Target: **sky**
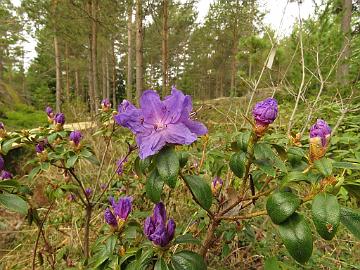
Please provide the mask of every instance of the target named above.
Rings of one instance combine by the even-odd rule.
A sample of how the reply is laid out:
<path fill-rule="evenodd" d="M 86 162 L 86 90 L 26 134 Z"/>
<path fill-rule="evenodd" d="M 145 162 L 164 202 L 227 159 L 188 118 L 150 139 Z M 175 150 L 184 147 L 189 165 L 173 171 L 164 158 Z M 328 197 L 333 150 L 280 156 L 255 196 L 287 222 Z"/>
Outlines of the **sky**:
<path fill-rule="evenodd" d="M 259 0 L 260 10 L 265 13 L 264 22 L 266 25 L 270 25 L 274 29 L 276 29 L 277 36 L 280 37 L 286 36 L 290 34 L 292 30 L 294 24 L 298 21 L 299 13 L 297 1 L 291 3 L 287 0 Z M 26 35 L 28 41 L 24 42 L 25 58 L 25 68 L 27 69 L 30 64 L 31 60 L 36 57 L 36 53 L 35 49 L 36 45 L 36 40 L 30 36 Z M 216 0 L 200 0 L 197 4 L 198 13 L 198 17 L 197 22 L 202 22 L 204 19 L 210 7 L 210 4 Z M 314 14 L 314 7 L 313 0 L 303 0 L 303 2 L 300 6 L 300 10 L 301 18 L 305 19 Z M 12 0 L 13 4 L 18 6 L 21 2 L 21 0 Z M 281 24 L 281 19 L 284 12 L 284 17 Z M 321 0 L 316 0 L 317 3 Z"/>

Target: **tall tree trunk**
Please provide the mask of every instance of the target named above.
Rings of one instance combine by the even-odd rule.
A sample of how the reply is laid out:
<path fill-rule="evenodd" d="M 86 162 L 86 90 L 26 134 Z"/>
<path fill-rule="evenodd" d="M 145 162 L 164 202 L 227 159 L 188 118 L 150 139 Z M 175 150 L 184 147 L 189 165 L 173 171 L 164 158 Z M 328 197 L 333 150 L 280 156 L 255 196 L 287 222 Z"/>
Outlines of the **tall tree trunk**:
<path fill-rule="evenodd" d="M 0 43 L 0 82 L 2 82 L 3 76 L 3 71 L 4 67 L 3 60 L 3 48 Z M 0 90 L 2 86 L 0 84 Z"/>
<path fill-rule="evenodd" d="M 163 18 L 162 39 L 162 93 L 163 97 L 167 95 L 168 91 L 168 3 L 169 5 L 168 0 L 163 0 Z"/>
<path fill-rule="evenodd" d="M 65 53 L 66 69 L 66 98 L 68 102 L 70 98 L 70 84 L 69 67 L 69 54 L 68 45 L 66 41 L 65 46 Z"/>
<path fill-rule="evenodd" d="M 343 15 L 342 13 L 341 30 L 343 35 L 343 39 L 342 46 L 340 53 L 342 53 L 339 60 L 339 65 L 337 71 L 337 81 L 343 86 L 347 85 L 349 81 L 349 60 L 351 53 L 350 47 L 351 33 L 351 27 L 352 5 L 352 0 L 342 0 L 342 9 Z"/>
<path fill-rule="evenodd" d="M 78 98 L 80 96 L 79 81 L 79 72 L 77 67 L 75 70 L 75 94 L 74 92 L 75 98 Z"/>
<path fill-rule="evenodd" d="M 110 89 L 109 72 L 109 65 L 108 56 L 108 52 L 107 50 L 105 58 L 106 72 L 106 98 L 109 99 L 110 99 Z"/>
<path fill-rule="evenodd" d="M 128 26 L 127 24 L 128 30 L 128 45 L 127 64 L 127 77 L 126 96 L 127 100 L 132 101 L 132 10 L 133 12 L 132 5 L 132 1 L 129 1 L 128 8 Z"/>
<path fill-rule="evenodd" d="M 99 107 L 99 96 L 98 91 L 97 70 L 97 15 L 98 1 L 96 0 L 92 0 L 91 3 L 91 36 L 92 52 L 91 56 L 92 68 L 92 73 L 93 89 L 94 95 L 95 111 L 97 111 Z"/>
<path fill-rule="evenodd" d="M 56 31 L 54 34 L 54 45 L 55 57 L 56 75 L 56 112 L 60 112 L 61 110 L 61 73 L 60 58 L 60 54 L 57 36 Z"/>
<path fill-rule="evenodd" d="M 136 0 L 136 91 L 137 103 L 138 103 L 143 90 L 143 38 L 142 17 L 142 0 Z"/>
<path fill-rule="evenodd" d="M 112 46 L 112 56 L 113 62 L 112 79 L 112 100 L 113 106 L 115 109 L 116 105 L 116 86 L 117 88 L 116 81 L 116 66 L 117 64 L 115 54 L 115 42 L 113 39 Z"/>
<path fill-rule="evenodd" d="M 95 114 L 94 97 L 93 85 L 92 74 L 92 69 L 91 54 L 92 56 L 91 50 L 92 52 L 91 45 L 91 36 L 88 37 L 90 37 L 89 40 L 90 42 L 88 60 L 88 94 L 90 106 L 90 113 L 94 115 Z"/>
<path fill-rule="evenodd" d="M 103 56 L 101 60 L 102 66 L 102 99 L 105 99 L 106 97 L 106 69 L 105 57 Z"/>

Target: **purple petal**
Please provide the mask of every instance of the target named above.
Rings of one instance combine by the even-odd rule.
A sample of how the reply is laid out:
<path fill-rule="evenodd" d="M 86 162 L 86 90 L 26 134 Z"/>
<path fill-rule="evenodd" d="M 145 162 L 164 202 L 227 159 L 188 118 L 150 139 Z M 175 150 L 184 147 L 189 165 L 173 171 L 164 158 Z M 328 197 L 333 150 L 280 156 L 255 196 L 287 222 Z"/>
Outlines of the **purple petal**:
<path fill-rule="evenodd" d="M 3 158 L 4 157 L 0 156 L 0 170 L 1 172 L 4 168 L 5 163 Z"/>
<path fill-rule="evenodd" d="M 166 111 L 166 107 L 160 99 L 160 98 L 157 92 L 153 90 L 148 90 L 144 91 L 140 99 L 140 106 L 143 113 L 144 119 L 144 121 L 151 124 L 155 124 L 162 121 Z"/>
<path fill-rule="evenodd" d="M 161 132 L 152 132 L 151 134 L 146 136 L 140 135 L 136 136 L 136 141 L 139 148 L 139 155 L 141 159 L 145 159 L 147 157 L 155 154 L 161 150 L 163 146 L 165 146 L 166 142 L 164 137 L 162 136 Z"/>
<path fill-rule="evenodd" d="M 164 119 L 165 123 L 176 123 L 179 119 L 181 116 L 184 109 L 184 103 L 186 96 L 180 91 L 173 87 L 172 90 L 171 95 L 167 96 L 164 100 L 163 103 L 166 107 L 167 108 L 165 120 Z"/>
<path fill-rule="evenodd" d="M 148 240 L 152 240 L 150 238 L 153 233 L 155 230 L 155 226 L 153 222 L 151 217 L 147 217 L 144 223 L 144 234 L 150 239 Z"/>
<path fill-rule="evenodd" d="M 169 124 L 164 132 L 166 142 L 168 143 L 177 144 L 184 144 L 188 145 L 192 143 L 197 140 L 197 136 L 196 134 L 191 132 L 185 125 L 181 123 L 176 123 L 178 124 Z"/>
<path fill-rule="evenodd" d="M 114 116 L 114 121 L 115 119 L 116 123 L 126 128 L 129 128 L 134 134 L 141 133 L 145 133 L 146 131 L 143 125 L 144 118 L 141 110 L 136 108 L 132 106 L 128 106 L 126 110 L 122 112 L 118 111 L 120 112 L 118 114 Z"/>
<path fill-rule="evenodd" d="M 200 122 L 191 120 L 192 119 L 188 119 L 188 120 L 183 121 L 183 123 L 190 131 L 198 136 L 200 136 L 204 135 L 208 133 L 208 130 L 205 125 Z"/>
<path fill-rule="evenodd" d="M 161 246 L 162 247 L 166 246 L 169 242 L 169 240 L 166 228 L 165 229 L 165 224 L 158 224 L 153 234 L 150 236 L 152 241 L 157 245 Z"/>
<path fill-rule="evenodd" d="M 105 221 L 105 222 L 114 227 L 117 227 L 117 222 L 116 218 L 110 210 L 108 207 L 105 211 L 104 215 Z"/>
<path fill-rule="evenodd" d="M 156 225 L 160 224 L 161 223 L 165 224 L 166 218 L 166 210 L 164 204 L 162 202 L 158 202 L 160 203 L 157 203 L 154 209 L 153 218 Z"/>
<path fill-rule="evenodd" d="M 175 231 L 176 225 L 173 219 L 169 219 L 168 223 L 167 224 L 167 233 L 169 243 L 173 238 L 175 233 Z"/>
<path fill-rule="evenodd" d="M 13 178 L 13 176 L 10 172 L 3 170 L 2 172 L 1 170 L 0 176 L 0 180 L 8 180 Z"/>
<path fill-rule="evenodd" d="M 124 220 L 126 220 L 128 216 L 131 211 L 132 207 L 132 198 L 128 196 L 126 196 L 119 199 L 118 203 L 115 203 L 114 210 L 115 215 Z"/>

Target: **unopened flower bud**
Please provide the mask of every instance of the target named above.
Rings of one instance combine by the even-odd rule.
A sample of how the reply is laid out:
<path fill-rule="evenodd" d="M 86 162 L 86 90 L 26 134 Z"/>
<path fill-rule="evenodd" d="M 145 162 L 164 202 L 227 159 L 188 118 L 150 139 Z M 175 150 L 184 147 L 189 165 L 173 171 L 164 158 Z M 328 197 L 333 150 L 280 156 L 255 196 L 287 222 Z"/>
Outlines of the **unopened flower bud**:
<path fill-rule="evenodd" d="M 310 161 L 312 162 L 321 158 L 326 154 L 327 148 L 328 147 L 331 135 L 331 129 L 327 122 L 321 119 L 317 119 L 317 121 L 310 129 Z"/>
<path fill-rule="evenodd" d="M 272 98 L 268 98 L 256 104 L 253 109 L 252 113 L 255 120 L 255 133 L 260 137 L 265 133 L 269 125 L 270 124 L 274 122 L 277 116 L 278 112 L 278 105 L 276 99 Z"/>
<path fill-rule="evenodd" d="M 65 122 L 65 117 L 63 113 L 57 113 L 54 118 L 55 130 L 58 131 L 62 130 L 63 128 L 63 126 Z"/>
<path fill-rule="evenodd" d="M 110 107 L 111 109 L 111 104 L 108 98 L 104 99 L 103 99 L 101 103 L 102 111 L 106 112 L 109 111 Z"/>
<path fill-rule="evenodd" d="M 211 185 L 211 189 L 214 195 L 215 195 L 219 192 L 222 187 L 223 183 L 223 181 L 220 177 L 216 176 L 213 180 Z"/>

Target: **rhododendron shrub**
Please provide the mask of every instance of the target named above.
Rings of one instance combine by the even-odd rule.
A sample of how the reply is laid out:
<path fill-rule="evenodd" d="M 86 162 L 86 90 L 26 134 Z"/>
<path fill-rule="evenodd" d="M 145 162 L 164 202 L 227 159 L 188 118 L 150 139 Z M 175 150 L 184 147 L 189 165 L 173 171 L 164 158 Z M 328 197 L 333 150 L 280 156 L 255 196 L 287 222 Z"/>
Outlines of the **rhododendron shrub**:
<path fill-rule="evenodd" d="M 127 100 L 122 101 L 115 112 L 108 99 L 103 99 L 99 113 L 99 125 L 92 137 L 101 148 L 97 156 L 90 143 L 91 136 L 84 131 L 67 129 L 65 123 L 65 115 L 47 107 L 45 111 L 49 121 L 49 126 L 27 131 L 9 132 L 1 124 L 0 189 L 0 203 L 9 210 L 19 212 L 38 227 L 39 236 L 43 235 L 44 226 L 51 217 L 53 208 L 65 205 L 76 206 L 77 214 L 81 216 L 77 230 L 82 242 L 78 253 L 84 254 L 77 263 L 79 267 L 95 269 L 206 269 L 213 256 L 231 256 L 231 243 L 245 236 L 241 226 L 268 215 L 275 231 L 293 259 L 302 264 L 306 264 L 312 254 L 314 240 L 319 237 L 329 241 L 334 237 L 341 221 L 357 238 L 360 234 L 354 225 L 360 216 L 357 211 L 340 205 L 337 195 L 344 182 L 343 175 L 339 176 L 339 171 L 350 168 L 357 169 L 353 163 L 334 161 L 333 155 L 328 153 L 331 145 L 331 128 L 325 120 L 319 119 L 309 129 L 309 140 L 300 138 L 296 143 L 281 133 L 281 126 L 276 122 L 281 112 L 276 98 L 268 98 L 254 105 L 251 116 L 244 116 L 248 129 L 240 128 L 230 134 L 222 131 L 221 143 L 216 144 L 213 136 L 218 127 L 209 127 L 197 119 L 190 96 L 173 87 L 170 95 L 161 99 L 155 90 L 144 91 L 137 107 Z M 13 148 L 30 145 L 34 156 L 27 164 L 31 169 L 26 177 L 20 176 L 7 165 L 6 156 Z M 50 203 L 45 214 L 39 210 L 42 206 L 33 204 L 33 194 L 30 183 L 51 172 L 57 172 L 46 183 L 46 190 Z M 54 258 L 54 249 L 46 239 L 47 252 L 42 252 L 37 241 L 33 254 L 47 257 L 47 263 L 54 267 L 59 263 Z M 86 166 L 95 167 L 95 173 L 87 174 Z M 117 147 L 123 149 L 117 156 Z M 33 264 L 39 263 L 34 255 Z"/>

